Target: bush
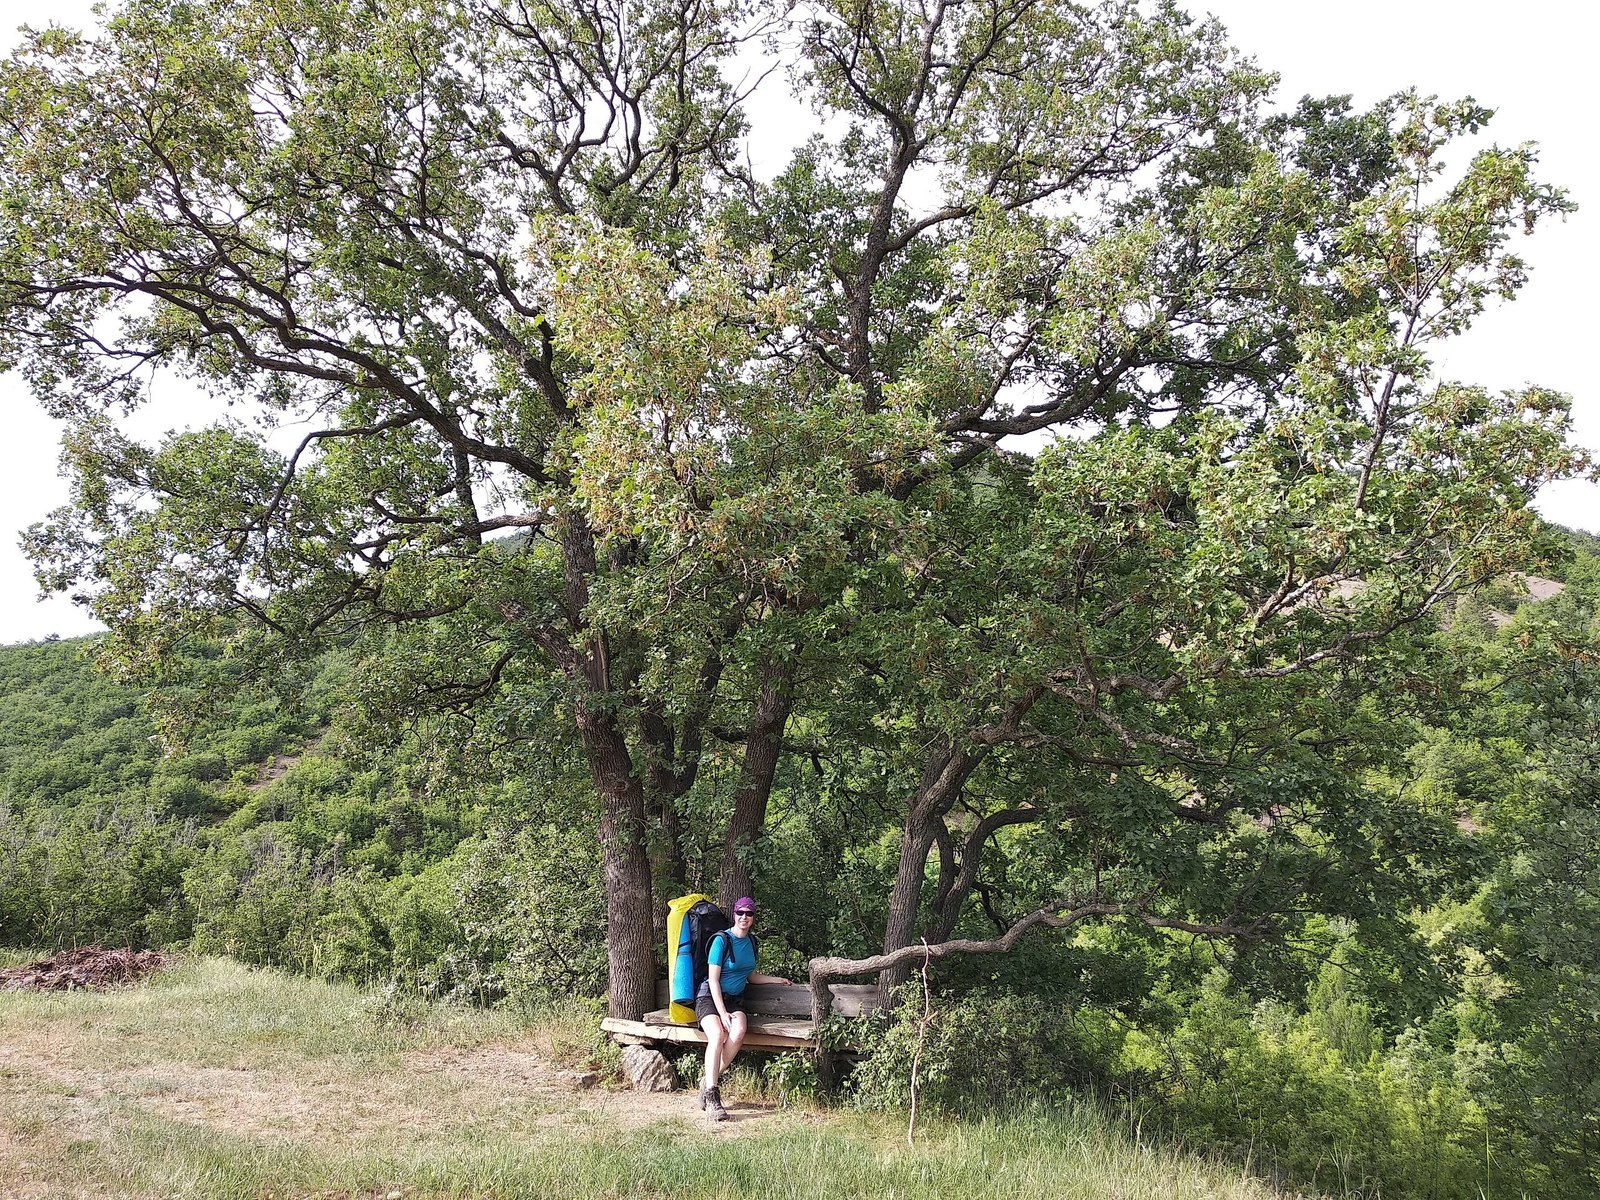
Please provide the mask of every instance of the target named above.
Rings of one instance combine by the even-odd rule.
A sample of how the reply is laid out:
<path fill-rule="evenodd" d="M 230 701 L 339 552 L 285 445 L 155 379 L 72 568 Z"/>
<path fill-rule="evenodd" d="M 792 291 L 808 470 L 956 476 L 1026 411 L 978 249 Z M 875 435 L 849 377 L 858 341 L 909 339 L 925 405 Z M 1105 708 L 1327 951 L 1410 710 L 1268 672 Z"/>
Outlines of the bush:
<path fill-rule="evenodd" d="M 215 792 L 193 778 L 181 776 L 158 775 L 150 782 L 148 794 L 152 805 L 161 811 L 182 817 L 199 816 L 217 811 L 221 805 Z"/>
<path fill-rule="evenodd" d="M 1312 992 L 1309 1012 L 1298 1015 L 1271 1001 L 1252 1007 L 1248 999 L 1231 991 L 1225 973 L 1218 971 L 1207 981 L 1187 1016 L 1170 1036 L 1133 1031 L 1124 1045 L 1123 1070 L 1139 1077 L 1160 1103 L 1160 1115 L 1181 1138 L 1236 1153 L 1297 1184 L 1349 1193 L 1438 1198 L 1472 1195 L 1483 1182 L 1484 1118 L 1471 1090 L 1472 1066 L 1451 1050 L 1434 1047 L 1420 1029 L 1406 1031 L 1387 1053 L 1376 1047 L 1367 1014 L 1326 973 Z M 1373 1047 L 1366 1057 L 1351 1061 L 1329 1038 L 1348 1047 Z"/>
<path fill-rule="evenodd" d="M 797 1101 L 816 1099 L 820 1090 L 820 1081 L 817 1070 L 816 1058 L 810 1053 L 791 1052 L 769 1057 L 761 1067 L 762 1089 L 783 1108 Z"/>
<path fill-rule="evenodd" d="M 494 831 L 478 845 L 465 866 L 457 894 L 457 915 L 470 956 L 479 963 L 503 963 L 502 988 L 512 1004 L 529 1011 L 565 997 L 603 995 L 606 984 L 606 914 L 597 840 L 582 827 L 551 823 L 510 832 Z"/>
<path fill-rule="evenodd" d="M 918 1105 L 951 1114 L 985 1115 L 1064 1098 L 1075 1087 L 1083 1087 L 1095 1077 L 1095 1056 L 1066 1008 L 1017 994 L 977 992 L 958 997 L 934 996 L 931 1016 L 926 1016 L 919 984 L 904 988 L 892 1016 L 877 1023 L 875 1032 L 867 1035 L 869 1046 L 851 1078 L 855 1103 L 866 1108 L 902 1107 L 910 1103 L 912 1064 L 917 1063 Z"/>
<path fill-rule="evenodd" d="M 391 948 L 391 970 L 399 983 L 431 998 L 484 1006 L 503 997 L 503 963 L 494 957 L 491 949 L 473 940 L 463 926 L 460 896 L 463 872 L 469 869 L 476 845 L 468 843 L 454 857 L 431 866 L 418 875 L 401 877 L 384 884 L 381 902 Z"/>
<path fill-rule="evenodd" d="M 331 889 L 318 885 L 311 856 L 286 839 L 280 829 L 266 825 L 210 848 L 184 876 L 184 891 L 194 911 L 194 948 L 201 953 L 222 954 L 255 963 L 282 965 L 305 971 L 318 965 L 317 936 L 320 916 L 330 907 Z"/>
<path fill-rule="evenodd" d="M 54 948 L 95 943 L 141 948 L 187 937 L 191 917 L 180 890 L 181 875 L 193 856 L 193 830 L 187 826 L 161 821 L 144 809 L 77 812 L 60 816 L 18 812 L 0 803 L 0 943 Z"/>

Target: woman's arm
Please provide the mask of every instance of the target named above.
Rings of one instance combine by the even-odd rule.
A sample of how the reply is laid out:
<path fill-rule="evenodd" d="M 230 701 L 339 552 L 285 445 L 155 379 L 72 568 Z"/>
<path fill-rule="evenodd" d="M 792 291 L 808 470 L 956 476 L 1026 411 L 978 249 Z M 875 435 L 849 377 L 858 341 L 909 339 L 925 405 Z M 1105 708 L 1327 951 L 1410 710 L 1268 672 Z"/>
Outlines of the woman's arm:
<path fill-rule="evenodd" d="M 710 992 L 724 1026 L 730 1024 L 730 1017 L 727 1011 L 721 985 L 722 965 L 717 963 L 708 963 L 708 973 L 707 978 Z"/>

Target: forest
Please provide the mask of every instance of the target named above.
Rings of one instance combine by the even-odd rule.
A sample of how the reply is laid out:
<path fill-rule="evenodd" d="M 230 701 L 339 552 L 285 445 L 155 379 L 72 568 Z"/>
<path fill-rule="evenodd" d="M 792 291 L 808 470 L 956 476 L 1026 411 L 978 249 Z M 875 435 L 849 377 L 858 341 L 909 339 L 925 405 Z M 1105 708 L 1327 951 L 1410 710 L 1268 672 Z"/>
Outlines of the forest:
<path fill-rule="evenodd" d="M 109 630 L 87 647 L 45 642 L 6 651 L 0 936 L 9 945 L 164 944 L 523 1011 L 576 994 L 623 1018 L 654 1008 L 665 900 L 690 890 L 763 896 L 773 968 L 813 984 L 866 976 L 894 1001 L 846 1087 L 860 1105 L 900 1105 L 917 1054 L 925 1102 L 959 1115 L 1090 1093 L 1174 1134 L 1321 1188 L 1440 1198 L 1502 1189 L 1575 1197 L 1596 1194 L 1595 659 L 1595 539 L 1545 525 L 1528 506 L 1543 484 L 1592 472 L 1559 393 L 1438 378 L 1432 356 L 1525 282 L 1515 242 L 1573 207 L 1527 146 L 1475 145 L 1494 115 L 1479 103 L 1401 93 L 1363 111 L 1341 96 L 1285 101 L 1220 28 L 1167 3 L 939 2 L 302 5 L 285 0 L 127 0 L 89 34 L 39 30 L 0 69 L 0 357 L 63 422 L 72 501 L 24 537 L 45 589 L 72 592 Z M 170 380 L 193 390 L 205 419 L 148 442 L 120 423 Z M 770 167 L 757 87 L 785 88 L 816 130 Z"/>

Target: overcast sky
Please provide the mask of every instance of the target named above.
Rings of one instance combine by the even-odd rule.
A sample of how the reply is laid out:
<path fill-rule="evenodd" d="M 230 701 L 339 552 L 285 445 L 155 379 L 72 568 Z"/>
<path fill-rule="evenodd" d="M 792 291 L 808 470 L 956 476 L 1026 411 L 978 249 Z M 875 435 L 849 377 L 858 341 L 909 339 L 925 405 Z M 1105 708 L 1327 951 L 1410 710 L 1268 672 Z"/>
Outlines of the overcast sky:
<path fill-rule="evenodd" d="M 1289 103 L 1303 94 L 1349 93 L 1364 104 L 1409 86 L 1447 98 L 1469 95 L 1498 111 L 1487 136 L 1503 145 L 1535 140 L 1541 145 L 1542 177 L 1570 189 L 1581 210 L 1564 223 L 1548 225 L 1519 248 L 1532 266 L 1532 280 L 1515 303 L 1486 313 L 1469 336 L 1439 356 L 1440 375 L 1502 389 L 1535 383 L 1569 392 L 1575 399 L 1577 443 L 1600 448 L 1600 398 L 1579 352 L 1590 330 L 1594 270 L 1600 265 L 1600 179 L 1588 89 L 1594 73 L 1592 40 L 1572 26 L 1578 7 L 1567 0 L 1525 0 L 1514 7 L 1458 0 L 1344 0 L 1338 3 L 1285 4 L 1280 0 L 1191 0 L 1190 10 L 1214 12 L 1229 27 L 1235 44 L 1281 76 L 1279 99 Z M 29 566 L 17 548 L 17 534 L 66 500 L 66 489 L 56 472 L 59 432 L 14 376 L 0 376 L 0 411 L 7 417 L 0 441 L 0 644 L 90 632 L 94 624 L 62 596 L 39 602 Z M 10 49 L 18 24 L 86 24 L 90 6 L 82 0 L 0 0 L 0 45 Z M 1571 483 L 1545 490 L 1536 505 L 1549 519 L 1600 533 L 1600 486 Z"/>

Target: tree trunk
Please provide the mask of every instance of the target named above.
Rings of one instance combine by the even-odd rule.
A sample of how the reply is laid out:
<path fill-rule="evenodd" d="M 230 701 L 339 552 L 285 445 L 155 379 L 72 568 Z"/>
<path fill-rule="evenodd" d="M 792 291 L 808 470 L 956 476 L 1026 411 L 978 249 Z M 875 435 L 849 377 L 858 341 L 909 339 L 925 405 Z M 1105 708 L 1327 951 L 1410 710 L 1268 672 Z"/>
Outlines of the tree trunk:
<path fill-rule="evenodd" d="M 914 807 L 908 814 L 903 832 L 897 872 L 885 919 L 884 950 L 886 954 L 910 944 L 915 938 L 926 859 L 934 840 L 932 824 L 940 819 L 937 814 L 929 814 Z M 880 1001 L 886 1006 L 890 1003 L 893 990 L 909 978 L 909 966 L 901 964 L 885 969 L 879 976 Z"/>
<path fill-rule="evenodd" d="M 660 938 L 664 943 L 665 901 L 688 891 L 683 821 L 678 802 L 693 788 L 702 764 L 706 722 L 712 709 L 723 668 L 720 649 L 714 649 L 704 658 L 695 681 L 698 703 L 672 723 L 666 715 L 665 706 L 658 701 L 641 706 L 640 737 L 646 756 L 647 801 L 660 818 L 662 837 L 653 862 L 654 877 L 659 894 Z M 730 637 L 737 623 L 730 621 L 725 634 Z"/>
<path fill-rule="evenodd" d="M 745 758 L 726 836 L 718 892 L 719 903 L 729 911 L 740 896 L 753 895 L 753 881 L 746 857 L 749 847 L 762 830 L 776 768 L 781 757 L 784 729 L 792 707 L 792 666 L 767 663 L 762 670 L 762 681 L 745 747 Z"/>
<path fill-rule="evenodd" d="M 917 941 L 917 928 L 928 854 L 935 841 L 938 826 L 987 752 L 986 747 L 970 751 L 956 750 L 947 746 L 931 756 L 908 811 L 903 831 L 895 882 L 889 900 L 885 922 L 884 953 L 888 955 Z M 878 975 L 882 1003 L 890 1004 L 893 990 L 910 977 L 910 961 L 890 965 Z"/>
<path fill-rule="evenodd" d="M 660 713 L 659 706 L 645 708 L 640 717 L 640 742 L 645 766 L 646 806 L 660 824 L 660 836 L 652 840 L 650 848 L 652 877 L 656 895 L 654 925 L 657 944 L 665 944 L 666 901 L 686 892 L 687 872 L 683 851 L 683 829 L 677 801 L 692 782 L 693 772 L 682 778 L 676 773 L 676 732 Z"/>
<path fill-rule="evenodd" d="M 655 905 L 646 839 L 646 810 L 643 786 L 635 775 L 626 743 L 611 717 L 595 713 L 584 698 L 577 705 L 577 719 L 591 773 L 602 802 L 600 834 L 607 905 L 608 1015 L 638 1021 L 655 1006 L 656 976 L 653 933 Z"/>
<path fill-rule="evenodd" d="M 670 900 L 687 892 L 687 869 L 682 850 L 682 830 L 675 796 L 657 793 L 656 809 L 661 825 L 661 834 L 651 858 L 652 885 L 654 894 L 652 924 L 653 938 L 656 946 L 665 947 L 667 939 L 667 905 Z"/>
<path fill-rule="evenodd" d="M 601 801 L 600 841 L 607 908 L 608 1012 L 613 1017 L 638 1021 L 655 1006 L 655 909 L 648 846 L 648 813 L 645 789 L 613 711 L 595 707 L 595 697 L 610 697 L 614 686 L 609 639 L 603 631 L 590 629 L 586 615 L 591 581 L 596 575 L 595 541 L 582 513 L 569 513 L 562 534 L 565 629 L 554 625 L 536 626 L 532 633 L 555 664 L 579 687 L 574 714 L 593 782 Z M 574 633 L 583 639 L 582 651 L 573 644 Z"/>
<path fill-rule="evenodd" d="M 971 830 L 964 841 L 958 862 L 947 836 L 939 838 L 941 855 L 938 893 L 933 906 L 933 914 L 922 936 L 931 943 L 941 943 L 950 939 L 956 927 L 963 905 L 976 884 L 984 847 L 999 829 L 1012 825 L 1037 822 L 1042 814 L 1030 805 L 989 813 Z"/>

